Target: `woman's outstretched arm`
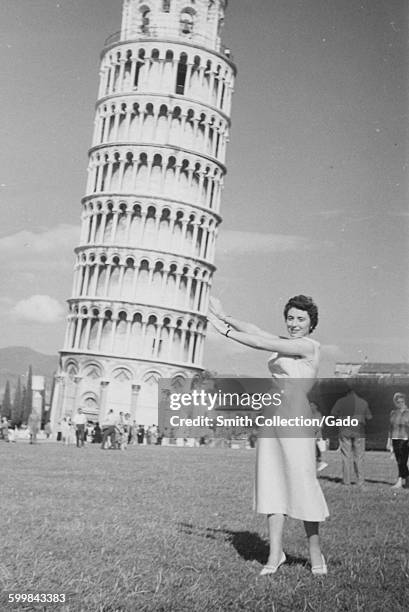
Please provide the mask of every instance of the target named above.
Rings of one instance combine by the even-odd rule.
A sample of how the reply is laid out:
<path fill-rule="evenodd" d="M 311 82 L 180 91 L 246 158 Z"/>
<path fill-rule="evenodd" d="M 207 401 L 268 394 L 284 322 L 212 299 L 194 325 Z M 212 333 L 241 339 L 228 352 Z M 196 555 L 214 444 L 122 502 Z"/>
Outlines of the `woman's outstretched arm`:
<path fill-rule="evenodd" d="M 251 323 L 239 320 L 229 315 L 225 315 L 223 308 L 220 301 L 216 298 L 211 297 L 210 302 L 210 312 L 217 318 L 228 325 L 233 329 L 237 331 L 249 334 L 257 335 L 263 337 L 271 337 L 271 334 L 261 329 L 257 326 Z"/>
<path fill-rule="evenodd" d="M 251 333 L 239 331 L 230 327 L 218 318 L 210 314 L 209 320 L 218 332 L 235 341 L 255 349 L 273 352 L 277 352 L 288 355 L 297 356 L 308 357 L 312 356 L 314 349 L 312 343 L 305 338 L 290 339 L 282 338 L 264 331 L 262 335 L 258 333 Z"/>

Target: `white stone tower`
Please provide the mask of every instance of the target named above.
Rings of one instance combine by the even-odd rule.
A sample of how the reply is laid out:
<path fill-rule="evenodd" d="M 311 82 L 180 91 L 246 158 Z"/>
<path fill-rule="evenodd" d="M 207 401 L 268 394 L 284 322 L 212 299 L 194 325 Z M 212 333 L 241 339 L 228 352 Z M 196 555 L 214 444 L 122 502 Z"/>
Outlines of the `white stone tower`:
<path fill-rule="evenodd" d="M 63 416 L 72 414 L 81 405 L 92 419 L 102 420 L 108 408 L 130 413 L 132 420 L 145 424 L 158 423 L 157 382 L 159 378 L 190 377 L 202 369 L 202 357 L 217 228 L 220 222 L 220 195 L 226 170 L 224 163 L 230 123 L 229 119 L 235 72 L 229 50 L 222 47 L 220 37 L 227 0 L 124 0 L 121 31 L 107 39 L 101 55 L 100 79 L 92 147 L 89 152 L 88 179 L 83 206 L 80 243 L 77 249 L 72 296 L 69 300 L 68 324 L 53 396 L 52 419 L 55 425 Z"/>

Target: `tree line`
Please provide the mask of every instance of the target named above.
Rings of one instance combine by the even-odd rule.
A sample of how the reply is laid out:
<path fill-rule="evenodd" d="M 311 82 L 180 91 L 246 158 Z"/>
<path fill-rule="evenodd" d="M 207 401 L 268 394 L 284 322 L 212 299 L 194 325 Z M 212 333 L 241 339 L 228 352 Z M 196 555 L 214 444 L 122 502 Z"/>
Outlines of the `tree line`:
<path fill-rule="evenodd" d="M 6 417 L 8 421 L 10 421 L 12 426 L 19 427 L 24 424 L 27 424 L 32 408 L 33 400 L 32 377 L 32 368 L 30 365 L 28 372 L 26 385 L 22 384 L 20 375 L 18 378 L 16 387 L 12 399 L 12 394 L 9 380 L 7 380 L 3 397 L 1 408 L 1 416 Z"/>

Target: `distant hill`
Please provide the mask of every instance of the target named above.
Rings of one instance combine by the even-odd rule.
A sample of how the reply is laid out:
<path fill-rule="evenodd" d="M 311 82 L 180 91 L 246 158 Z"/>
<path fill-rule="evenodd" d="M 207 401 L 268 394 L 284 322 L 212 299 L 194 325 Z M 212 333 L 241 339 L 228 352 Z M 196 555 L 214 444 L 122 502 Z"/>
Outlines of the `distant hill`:
<path fill-rule="evenodd" d="M 23 376 L 27 374 L 29 366 L 32 365 L 33 375 L 38 375 L 45 376 L 48 388 L 50 387 L 53 376 L 58 366 L 58 354 L 52 355 L 43 354 L 27 347 L 14 347 L 0 348 L 0 402 L 1 402 L 4 389 L 7 380 L 9 380 L 13 394 L 17 382 L 18 376 Z"/>

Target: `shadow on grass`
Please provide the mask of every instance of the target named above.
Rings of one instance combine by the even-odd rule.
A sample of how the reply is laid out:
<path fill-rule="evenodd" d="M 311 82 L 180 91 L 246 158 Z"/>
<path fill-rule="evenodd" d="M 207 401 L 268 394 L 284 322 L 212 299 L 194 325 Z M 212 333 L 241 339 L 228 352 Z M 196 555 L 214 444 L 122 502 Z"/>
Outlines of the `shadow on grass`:
<path fill-rule="evenodd" d="M 340 477 L 329 476 L 320 474 L 319 476 L 319 480 L 325 480 L 330 482 L 341 483 L 342 483 L 342 478 Z"/>
<path fill-rule="evenodd" d="M 248 531 L 235 531 L 224 529 L 219 529 L 200 527 L 187 523 L 179 523 L 179 527 L 183 534 L 214 540 L 221 539 L 231 544 L 242 558 L 247 561 L 256 561 L 262 564 L 266 563 L 268 558 L 269 548 L 269 544 L 256 533 Z M 308 564 L 307 558 L 286 554 L 287 558 L 286 564 L 293 565 L 304 565 Z"/>
<path fill-rule="evenodd" d="M 383 480 L 379 480 L 365 478 L 365 482 L 371 483 L 380 484 L 392 485 L 393 483 L 394 482 Z"/>
<path fill-rule="evenodd" d="M 336 477 L 323 475 L 319 475 L 319 480 L 325 480 L 331 482 L 342 484 L 343 484 L 342 478 L 340 477 Z M 390 485 L 391 483 L 390 481 L 375 479 L 365 478 L 365 483 L 382 484 Z M 352 486 L 356 485 L 353 481 Z M 347 485 L 350 486 L 352 485 Z"/>

